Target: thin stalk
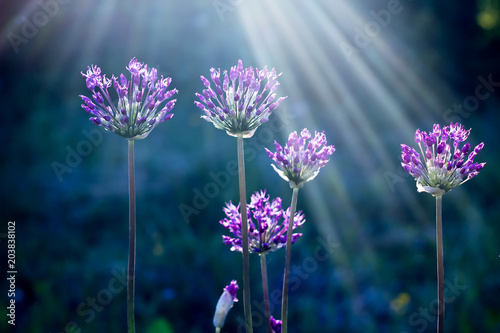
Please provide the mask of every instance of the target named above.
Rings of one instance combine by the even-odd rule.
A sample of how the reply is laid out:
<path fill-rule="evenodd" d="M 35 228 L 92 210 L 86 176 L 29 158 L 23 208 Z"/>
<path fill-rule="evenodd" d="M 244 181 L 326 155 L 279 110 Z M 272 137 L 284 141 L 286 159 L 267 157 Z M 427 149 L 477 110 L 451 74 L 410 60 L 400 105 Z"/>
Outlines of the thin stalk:
<path fill-rule="evenodd" d="M 243 283 L 244 287 L 243 292 L 245 321 L 246 327 L 246 332 L 249 333 L 253 332 L 251 316 L 250 290 L 249 275 L 249 246 L 248 233 L 247 210 L 245 175 L 244 154 L 244 143 L 242 134 L 237 135 L 237 146 L 238 166 L 239 180 L 240 202 L 240 211 L 242 224 L 243 256 Z"/>
<path fill-rule="evenodd" d="M 267 323 L 267 331 L 268 333 L 272 333 L 270 317 L 270 311 L 269 296 L 268 287 L 266 258 L 265 254 L 260 254 L 262 282 L 264 298 L 265 310 L 266 319 Z"/>
<path fill-rule="evenodd" d="M 216 327 L 215 331 L 216 333 L 220 333 L 221 329 L 220 327 Z"/>
<path fill-rule="evenodd" d="M 293 190 L 290 213 L 289 223 L 287 231 L 286 257 L 286 259 L 283 288 L 282 299 L 282 324 L 281 333 L 287 333 L 287 318 L 288 298 L 288 294 L 289 274 L 290 268 L 291 246 L 291 242 L 293 230 L 293 225 L 294 215 L 296 210 L 299 187 L 294 187 Z"/>
<path fill-rule="evenodd" d="M 129 187 L 129 248 L 128 269 L 127 300 L 128 308 L 127 314 L 128 322 L 128 333 L 135 333 L 134 301 L 135 277 L 135 265 L 136 247 L 135 243 L 136 239 L 136 213 L 135 190 L 134 152 L 134 140 L 128 140 L 128 165 Z"/>
<path fill-rule="evenodd" d="M 442 227 L 442 196 L 436 196 L 436 238 L 437 260 L 437 276 L 438 308 L 437 331 L 439 333 L 443 333 L 443 323 L 445 307 L 444 300 L 444 275 L 443 252 Z"/>

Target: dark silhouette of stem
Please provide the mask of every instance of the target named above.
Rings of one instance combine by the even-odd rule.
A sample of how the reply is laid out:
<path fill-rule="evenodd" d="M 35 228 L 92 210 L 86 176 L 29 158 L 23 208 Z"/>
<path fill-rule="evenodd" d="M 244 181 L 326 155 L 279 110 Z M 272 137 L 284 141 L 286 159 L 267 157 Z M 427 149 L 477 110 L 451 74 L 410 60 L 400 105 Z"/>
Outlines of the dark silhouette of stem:
<path fill-rule="evenodd" d="M 128 333 L 135 333 L 134 301 L 135 275 L 135 260 L 136 252 L 135 248 L 136 234 L 136 214 L 135 191 L 135 182 L 134 159 L 134 140 L 128 140 L 128 165 L 129 187 L 129 248 L 128 269 L 127 302 Z"/>
<path fill-rule="evenodd" d="M 298 191 L 299 189 L 298 187 L 294 187 L 293 189 L 290 213 L 289 223 L 287 231 L 286 256 L 286 260 L 284 278 L 282 300 L 282 324 L 281 333 L 287 333 L 287 320 L 288 298 L 288 294 L 289 274 L 290 268 L 291 246 L 291 242 L 293 230 L 293 224 L 294 216 L 297 204 Z"/>
<path fill-rule="evenodd" d="M 269 297 L 268 286 L 267 275 L 266 258 L 265 254 L 260 254 L 262 282 L 264 298 L 265 310 L 266 319 L 267 323 L 267 331 L 268 333 L 272 333 L 270 317 L 270 310 Z"/>
<path fill-rule="evenodd" d="M 246 326 L 246 332 L 249 333 L 253 332 L 252 326 L 251 313 L 249 273 L 249 247 L 248 232 L 247 209 L 245 175 L 244 154 L 244 143 L 242 134 L 237 135 L 237 146 L 238 166 L 239 180 L 240 202 L 240 209 L 242 226 L 243 254 L 243 280 L 244 288 L 243 290 L 245 322 Z"/>
<path fill-rule="evenodd" d="M 438 307 L 437 330 L 438 333 L 443 333 L 443 323 L 445 307 L 444 300 L 444 275 L 443 252 L 442 227 L 442 196 L 436 196 L 436 239 L 437 261 L 437 277 Z"/>

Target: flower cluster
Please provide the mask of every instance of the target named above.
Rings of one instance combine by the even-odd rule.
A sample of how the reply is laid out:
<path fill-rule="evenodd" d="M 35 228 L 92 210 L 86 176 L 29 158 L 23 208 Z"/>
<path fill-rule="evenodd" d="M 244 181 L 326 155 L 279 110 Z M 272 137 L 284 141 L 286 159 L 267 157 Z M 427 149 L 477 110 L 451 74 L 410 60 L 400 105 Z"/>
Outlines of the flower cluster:
<path fill-rule="evenodd" d="M 247 205 L 249 241 L 249 247 L 251 252 L 262 254 L 276 250 L 286 245 L 288 227 L 290 215 L 290 207 L 285 212 L 281 206 L 282 201 L 279 197 L 272 201 L 265 191 L 255 192 L 251 197 L 251 203 Z M 227 217 L 219 222 L 226 228 L 232 232 L 235 238 L 223 235 L 223 242 L 231 247 L 232 251 L 242 251 L 241 215 L 239 211 L 239 205 L 236 206 L 231 203 L 226 203 L 226 207 L 223 209 Z M 297 212 L 294 216 L 292 231 L 301 226 L 305 221 L 302 212 Z M 296 233 L 292 235 L 292 244 L 303 234 Z"/>
<path fill-rule="evenodd" d="M 216 306 L 216 310 L 214 315 L 213 322 L 214 326 L 218 328 L 222 328 L 224 324 L 226 316 L 233 305 L 233 303 L 239 301 L 236 297 L 237 291 L 239 287 L 236 280 L 232 280 L 230 284 L 224 288 L 223 292 Z"/>
<path fill-rule="evenodd" d="M 161 122 L 170 120 L 174 115 L 169 113 L 173 109 L 176 99 L 168 101 L 160 111 L 159 106 L 179 91 L 175 89 L 166 91 L 171 82 L 171 78 L 157 77 L 157 71 L 154 67 L 149 70 L 147 66 L 133 58 L 126 69 L 131 73 L 130 81 L 121 73 L 119 78 L 112 75 L 111 79 L 101 74 L 101 69 L 95 65 L 89 66 L 87 72 L 82 74 L 86 79 L 86 85 L 92 92 L 92 100 L 84 95 L 80 96 L 85 103 L 81 107 L 94 117 L 89 118 L 93 123 L 130 140 L 143 139 L 152 131 L 155 126 Z M 118 104 L 114 104 L 108 90 L 112 85 L 118 96 Z"/>
<path fill-rule="evenodd" d="M 406 145 L 401 144 L 402 152 L 402 165 L 405 171 L 415 178 L 418 191 L 430 193 L 435 196 L 440 196 L 476 176 L 486 163 L 475 163 L 474 159 L 484 146 L 484 143 L 480 143 L 470 152 L 471 147 L 469 143 L 465 143 L 460 149 L 460 143 L 466 141 L 471 130 L 465 130 L 463 125 L 450 123 L 450 126 L 445 126 L 441 129 L 440 124 L 434 124 L 432 132 L 428 133 L 417 129 L 415 135 L 415 141 L 419 146 L 425 163 L 421 162 L 420 155 L 416 150 Z"/>
<path fill-rule="evenodd" d="M 275 154 L 266 148 L 267 155 L 277 164 L 272 166 L 281 177 L 290 183 L 290 187 L 302 187 L 304 183 L 315 178 L 319 172 L 320 168 L 326 165 L 328 158 L 335 150 L 333 145 L 327 147 L 326 136 L 322 133 L 315 132 L 314 139 L 307 129 L 303 129 L 299 137 L 296 132 L 292 132 L 289 136 L 287 144 L 284 148 L 275 141 L 276 151 Z"/>
<path fill-rule="evenodd" d="M 224 130 L 231 136 L 243 135 L 243 137 L 251 137 L 257 128 L 269 119 L 271 112 L 279 106 L 286 97 L 276 98 L 276 91 L 279 85 L 277 78 L 282 74 L 276 74 L 275 69 L 269 70 L 265 67 L 261 70 L 250 67 L 244 68 L 240 59 L 238 65 L 231 68 L 230 72 L 224 71 L 224 77 L 221 82 L 220 69 L 211 68 L 211 79 L 216 87 L 212 88 L 209 80 L 201 75 L 201 79 L 206 89 L 196 95 L 199 100 L 194 102 L 205 114 L 202 118 L 213 123 L 216 128 Z M 267 82 L 261 91 L 261 82 L 266 78 Z"/>

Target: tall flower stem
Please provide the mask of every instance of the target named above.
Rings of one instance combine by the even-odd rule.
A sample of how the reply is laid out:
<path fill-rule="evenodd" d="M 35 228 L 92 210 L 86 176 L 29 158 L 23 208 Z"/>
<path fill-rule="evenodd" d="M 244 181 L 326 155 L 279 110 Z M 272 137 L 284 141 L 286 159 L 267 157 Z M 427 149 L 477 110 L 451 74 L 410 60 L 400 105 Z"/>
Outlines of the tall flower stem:
<path fill-rule="evenodd" d="M 243 261 L 243 283 L 244 287 L 243 292 L 244 308 L 246 328 L 246 332 L 249 333 L 253 332 L 251 316 L 251 311 L 249 273 L 249 244 L 248 233 L 247 210 L 245 175 L 244 154 L 244 149 L 243 134 L 239 133 L 237 136 L 237 146 L 238 166 L 239 180 L 240 202 L 240 208 L 242 228 L 242 237 L 243 245 L 242 249 Z"/>
<path fill-rule="evenodd" d="M 287 232 L 286 257 L 285 269 L 284 278 L 282 298 L 282 324 L 281 333 L 287 333 L 287 319 L 288 297 L 289 274 L 290 268 L 291 244 L 293 227 L 293 223 L 294 215 L 296 210 L 299 187 L 293 187 L 292 199 L 291 204 L 290 211 L 289 224 Z"/>
<path fill-rule="evenodd" d="M 438 308 L 437 333 L 443 333 L 444 305 L 444 275 L 443 252 L 442 227 L 442 196 L 436 196 L 436 238 L 437 260 L 437 276 Z"/>
<path fill-rule="evenodd" d="M 268 333 L 272 333 L 270 317 L 270 310 L 269 297 L 268 286 L 266 260 L 266 255 L 264 254 L 260 254 L 261 270 L 262 280 L 264 299 L 265 307 L 265 311 L 267 326 L 267 331 Z"/>
<path fill-rule="evenodd" d="M 128 270 L 127 301 L 128 333 L 135 333 L 134 301 L 135 277 L 136 235 L 136 217 L 135 182 L 134 159 L 134 140 L 128 140 L 128 165 L 129 187 L 129 247 Z"/>

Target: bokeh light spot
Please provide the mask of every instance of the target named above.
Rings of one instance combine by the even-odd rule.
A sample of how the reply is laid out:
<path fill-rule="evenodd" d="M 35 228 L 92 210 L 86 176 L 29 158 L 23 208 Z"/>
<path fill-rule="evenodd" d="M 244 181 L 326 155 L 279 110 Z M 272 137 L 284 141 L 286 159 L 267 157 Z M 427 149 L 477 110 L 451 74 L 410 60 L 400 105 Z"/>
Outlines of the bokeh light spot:
<path fill-rule="evenodd" d="M 480 12 L 477 16 L 477 22 L 480 27 L 485 30 L 491 30 L 495 28 L 498 25 L 499 15 L 498 11 L 490 9 L 488 10 L 484 10 Z"/>

